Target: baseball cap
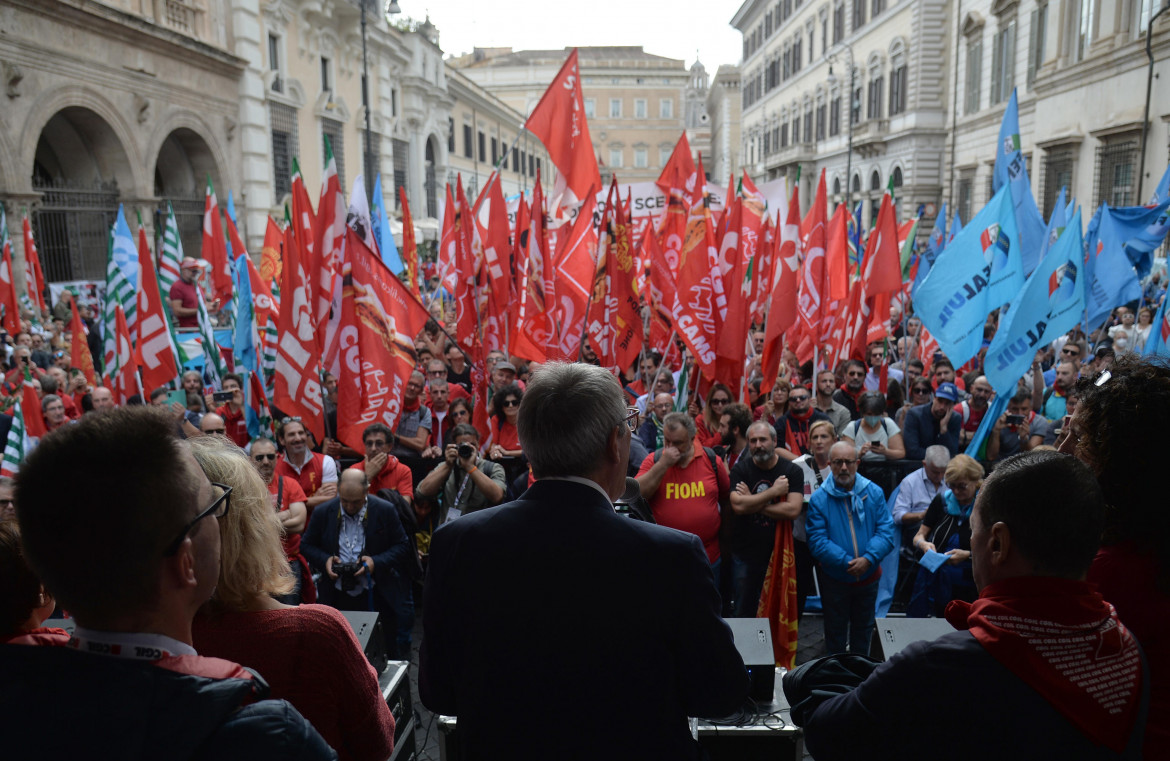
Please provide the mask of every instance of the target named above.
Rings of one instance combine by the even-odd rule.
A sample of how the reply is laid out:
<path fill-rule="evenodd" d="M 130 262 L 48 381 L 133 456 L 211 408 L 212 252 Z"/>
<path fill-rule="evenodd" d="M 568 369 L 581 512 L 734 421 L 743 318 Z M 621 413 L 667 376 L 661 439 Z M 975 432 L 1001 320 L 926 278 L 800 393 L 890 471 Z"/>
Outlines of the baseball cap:
<path fill-rule="evenodd" d="M 517 372 L 516 367 L 512 363 L 505 361 L 500 361 L 494 366 L 493 370 L 504 370 L 509 371 L 516 375 Z"/>
<path fill-rule="evenodd" d="M 954 383 L 944 382 L 939 384 L 935 392 L 936 398 L 954 402 L 958 402 L 958 390 Z"/>
<path fill-rule="evenodd" d="M 203 265 L 197 260 L 191 257 L 184 257 L 180 264 L 180 269 L 195 268 L 202 269 Z"/>

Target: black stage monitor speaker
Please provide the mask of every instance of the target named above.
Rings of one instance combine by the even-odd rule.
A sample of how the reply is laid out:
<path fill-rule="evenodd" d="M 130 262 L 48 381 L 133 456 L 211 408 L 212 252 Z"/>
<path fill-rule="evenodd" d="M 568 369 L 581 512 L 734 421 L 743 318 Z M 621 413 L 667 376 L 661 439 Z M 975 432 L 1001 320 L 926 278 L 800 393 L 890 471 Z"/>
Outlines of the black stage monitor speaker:
<path fill-rule="evenodd" d="M 879 643 L 881 658 L 887 660 L 910 644 L 920 641 L 932 641 L 945 634 L 956 630 L 945 618 L 916 618 L 894 617 L 892 618 L 876 618 L 875 635 Z"/>
<path fill-rule="evenodd" d="M 735 644 L 747 668 L 751 684 L 750 695 L 756 701 L 771 702 L 774 696 L 775 680 L 775 658 L 772 645 L 769 621 L 765 618 L 727 618 L 726 621 L 732 630 Z"/>
<path fill-rule="evenodd" d="M 340 611 L 350 624 L 369 662 L 379 674 L 385 670 L 388 660 L 382 630 L 382 623 L 378 620 L 379 614 L 375 612 L 353 611 Z"/>

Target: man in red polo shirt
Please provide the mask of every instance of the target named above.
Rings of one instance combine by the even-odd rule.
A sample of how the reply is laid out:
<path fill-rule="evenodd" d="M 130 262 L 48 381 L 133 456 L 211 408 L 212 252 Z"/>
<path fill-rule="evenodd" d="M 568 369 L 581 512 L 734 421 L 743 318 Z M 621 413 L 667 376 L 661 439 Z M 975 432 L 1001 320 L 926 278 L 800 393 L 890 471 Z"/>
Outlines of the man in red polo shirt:
<path fill-rule="evenodd" d="M 178 321 L 177 328 L 193 328 L 198 326 L 198 299 L 196 282 L 202 269 L 202 265 L 195 259 L 191 257 L 185 257 L 180 264 L 180 278 L 171 286 L 168 295 L 172 308 L 172 312 Z M 218 298 L 207 305 L 208 311 L 214 313 L 218 306 Z"/>
<path fill-rule="evenodd" d="M 395 443 L 395 435 L 384 423 L 373 423 L 365 428 L 362 435 L 367 457 L 349 468 L 355 470 L 364 470 L 369 482 L 369 493 L 376 496 L 380 490 L 387 489 L 397 493 L 411 506 L 413 499 L 413 485 L 411 470 L 390 453 Z"/>
<path fill-rule="evenodd" d="M 266 438 L 258 438 L 252 441 L 249 455 L 255 468 L 267 485 L 282 528 L 282 544 L 288 560 L 296 578 L 296 588 L 290 593 L 279 598 L 280 602 L 291 605 L 316 602 L 316 591 L 307 562 L 300 551 L 301 537 L 307 523 L 306 495 L 295 479 L 276 474 L 277 448 L 275 443 Z"/>
<path fill-rule="evenodd" d="M 216 414 L 223 418 L 225 425 L 225 435 L 237 445 L 242 448 L 246 447 L 249 441 L 244 409 L 243 380 L 239 374 L 229 373 L 224 375 L 222 382 L 222 388 L 224 392 L 232 392 L 232 399 L 216 409 Z"/>
<path fill-rule="evenodd" d="M 306 496 L 306 506 L 310 516 L 316 506 L 337 496 L 338 473 L 335 461 L 330 457 L 310 451 L 308 447 L 308 434 L 300 418 L 283 418 L 278 434 L 284 453 L 277 461 L 275 473 L 288 477 L 298 482 Z"/>

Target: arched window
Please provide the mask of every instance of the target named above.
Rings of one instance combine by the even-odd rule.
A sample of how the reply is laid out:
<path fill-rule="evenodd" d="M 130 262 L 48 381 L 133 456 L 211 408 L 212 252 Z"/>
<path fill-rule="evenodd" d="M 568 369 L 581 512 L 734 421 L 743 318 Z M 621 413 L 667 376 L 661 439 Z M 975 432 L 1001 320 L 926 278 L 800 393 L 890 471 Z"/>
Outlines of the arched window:
<path fill-rule="evenodd" d="M 895 188 L 900 188 L 903 184 L 903 175 L 902 171 L 900 167 L 895 167 L 892 174 L 892 183 Z"/>
<path fill-rule="evenodd" d="M 870 184 L 870 191 L 879 191 L 881 188 L 881 181 L 879 172 L 875 169 L 871 175 Z"/>

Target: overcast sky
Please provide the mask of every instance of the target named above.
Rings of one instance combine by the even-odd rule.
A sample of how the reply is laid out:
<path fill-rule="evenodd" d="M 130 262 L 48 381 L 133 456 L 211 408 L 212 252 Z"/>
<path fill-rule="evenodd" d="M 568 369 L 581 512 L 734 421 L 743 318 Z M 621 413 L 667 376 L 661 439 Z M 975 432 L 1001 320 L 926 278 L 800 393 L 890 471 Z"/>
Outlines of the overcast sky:
<path fill-rule="evenodd" d="M 583 2 L 516 0 L 444 0 L 427 4 L 426 0 L 399 0 L 403 15 L 422 20 L 429 12 L 431 20 L 440 30 L 440 45 L 447 55 L 471 52 L 474 47 L 511 47 L 515 50 L 530 49 L 557 49 L 572 46 L 642 45 L 647 52 L 686 61 L 688 68 L 695 60 L 696 52 L 712 77 L 720 64 L 738 64 L 742 48 L 741 35 L 729 23 L 741 2 L 722 0 L 673 0 L 669 2 L 652 2 L 648 0 L 590 0 Z"/>

